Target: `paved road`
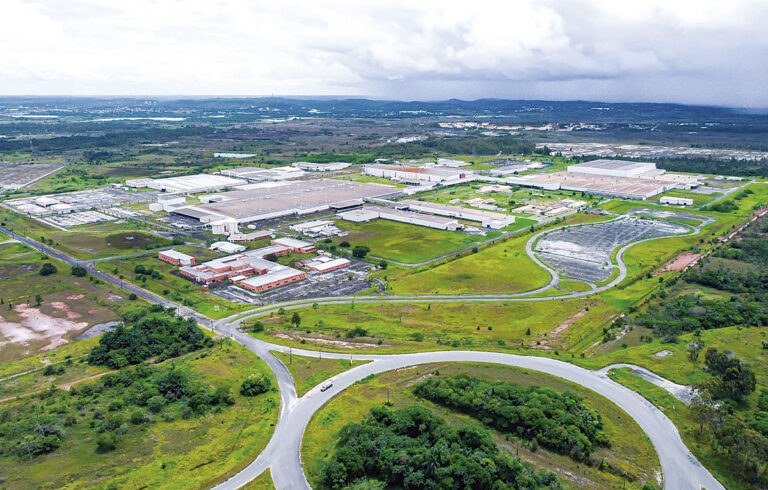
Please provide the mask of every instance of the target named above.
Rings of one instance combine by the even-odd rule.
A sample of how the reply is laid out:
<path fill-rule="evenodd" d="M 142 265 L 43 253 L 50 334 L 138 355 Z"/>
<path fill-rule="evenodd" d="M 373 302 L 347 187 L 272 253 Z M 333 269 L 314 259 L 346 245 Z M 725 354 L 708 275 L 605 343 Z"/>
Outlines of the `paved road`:
<path fill-rule="evenodd" d="M 710 490 L 724 488 L 696 459 L 683 443 L 675 426 L 665 415 L 637 393 L 614 382 L 605 376 L 568 363 L 548 358 L 497 353 L 465 351 L 449 351 L 398 355 L 364 356 L 355 356 L 359 359 L 369 359 L 374 361 L 335 376 L 333 387 L 324 393 L 316 386 L 300 399 L 290 401 L 291 409 L 282 415 L 269 444 L 254 462 L 238 474 L 215 488 L 219 490 L 238 488 L 257 476 L 267 468 L 271 468 L 272 477 L 277 489 L 309 489 L 300 459 L 301 440 L 312 415 L 334 396 L 356 382 L 371 374 L 379 373 L 403 367 L 426 363 L 467 361 L 496 363 L 541 371 L 576 383 L 606 397 L 628 413 L 648 435 L 659 456 L 665 479 L 665 488 L 684 490 L 706 488 Z M 258 349 L 268 349 L 276 346 L 258 341 L 263 344 Z"/>
<path fill-rule="evenodd" d="M 276 376 L 281 398 L 281 414 L 273 436 L 264 451 L 245 469 L 217 488 L 227 489 L 238 488 L 270 468 L 277 488 L 309 488 L 300 459 L 301 439 L 311 416 L 335 394 L 368 375 L 411 365 L 435 362 L 472 361 L 497 363 L 534 369 L 575 382 L 608 398 L 626 411 L 649 436 L 659 456 L 664 473 L 666 488 L 693 489 L 705 487 L 709 490 L 723 488 L 686 448 L 673 424 L 666 416 L 638 394 L 612 381 L 605 376 L 564 362 L 547 358 L 486 352 L 453 351 L 395 355 L 355 355 L 356 359 L 367 359 L 375 361 L 336 375 L 333 388 L 322 394 L 317 386 L 298 400 L 293 380 L 286 367 L 269 351 L 286 348 L 256 339 L 237 330 L 239 323 L 246 318 L 268 314 L 282 307 L 288 309 L 304 307 L 314 303 L 333 304 L 396 302 L 410 303 L 419 302 L 537 301 L 584 296 L 606 290 L 624 279 L 626 271 L 622 256 L 626 250 L 640 242 L 664 237 L 656 237 L 624 245 L 617 254 L 617 266 L 620 272 L 616 279 L 605 285 L 586 292 L 575 292 L 566 296 L 531 298 L 519 297 L 532 292 L 494 295 L 432 295 L 374 296 L 306 299 L 268 305 L 215 322 L 189 309 L 86 265 L 94 276 L 156 304 L 177 308 L 178 314 L 195 318 L 200 324 L 211 327 L 247 347 L 265 361 Z M 33 240 L 0 227 L 0 231 L 71 266 L 82 262 Z M 543 232 L 529 239 L 526 250 L 537 263 L 549 271 L 552 279 L 548 285 L 535 291 L 544 290 L 555 285 L 559 279 L 557 272 L 540 262 L 532 252 L 533 243 Z M 350 354 L 326 353 L 326 357 L 345 358 Z M 314 355 L 315 352 L 296 350 L 297 354 Z M 698 228 L 691 228 L 691 233 L 698 233 Z"/>

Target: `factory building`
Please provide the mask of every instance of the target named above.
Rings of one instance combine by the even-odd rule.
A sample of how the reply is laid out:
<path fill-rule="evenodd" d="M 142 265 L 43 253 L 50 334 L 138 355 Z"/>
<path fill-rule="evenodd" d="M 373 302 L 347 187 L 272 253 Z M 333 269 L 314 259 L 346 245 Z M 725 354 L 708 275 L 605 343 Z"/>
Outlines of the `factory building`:
<path fill-rule="evenodd" d="M 389 179 L 400 183 L 412 185 L 421 185 L 430 183 L 451 184 L 470 181 L 474 179 L 474 175 L 472 171 L 446 167 L 425 166 L 419 167 L 413 167 L 396 164 L 370 164 L 363 167 L 363 175 L 367 175 L 377 177 Z"/>
<path fill-rule="evenodd" d="M 274 268 L 265 274 L 251 277 L 242 280 L 236 281 L 237 285 L 253 292 L 259 293 L 308 278 L 308 273 L 288 267 L 278 265 L 278 267 Z"/>
<path fill-rule="evenodd" d="M 274 245 L 278 245 L 289 248 L 292 252 L 297 253 L 310 253 L 316 251 L 316 247 L 313 243 L 288 237 L 282 237 L 280 238 L 272 239 L 271 242 Z"/>
<path fill-rule="evenodd" d="M 305 171 L 316 172 L 324 172 L 337 171 L 342 170 L 351 166 L 351 163 L 342 162 L 322 163 L 306 162 L 300 161 L 292 163 L 292 167 L 298 168 Z"/>
<path fill-rule="evenodd" d="M 263 168 L 257 167 L 240 167 L 231 169 L 221 170 L 219 174 L 229 177 L 246 180 L 250 182 L 282 181 L 296 179 L 304 176 L 307 173 L 300 168 L 288 166 Z"/>
<path fill-rule="evenodd" d="M 195 265 L 195 257 L 170 249 L 171 250 L 161 251 L 158 254 L 158 259 L 165 262 L 178 266 L 191 266 Z"/>
<path fill-rule="evenodd" d="M 438 229 L 453 231 L 461 229 L 462 227 L 458 220 L 410 211 L 380 206 L 367 206 L 360 209 L 343 212 L 336 215 L 341 219 L 352 222 L 368 222 L 377 219 L 382 219 Z"/>
<path fill-rule="evenodd" d="M 683 206 L 691 206 L 695 203 L 693 199 L 668 196 L 661 197 L 659 202 L 662 204 L 674 205 Z"/>
<path fill-rule="evenodd" d="M 327 237 L 339 235 L 343 232 L 340 229 L 336 227 L 333 221 L 325 220 L 314 220 L 314 221 L 299 223 L 288 226 L 293 231 L 312 237 Z"/>
<path fill-rule="evenodd" d="M 194 175 L 156 179 L 145 178 L 141 179 L 126 180 L 125 185 L 134 188 L 149 188 L 170 193 L 189 194 L 218 191 L 232 188 L 236 186 L 246 184 L 245 180 L 226 177 L 221 175 L 201 174 Z"/>
<path fill-rule="evenodd" d="M 264 247 L 239 254 L 231 255 L 209 261 L 199 265 L 184 266 L 178 270 L 181 275 L 204 285 L 208 285 L 230 279 L 236 282 L 254 274 L 267 275 L 289 268 L 263 258 L 272 254 L 279 255 L 290 254 L 290 250 L 284 247 Z"/>
<path fill-rule="evenodd" d="M 482 227 L 499 229 L 514 223 L 516 218 L 507 214 L 471 209 L 462 207 L 415 200 L 405 200 L 398 203 L 407 206 L 409 210 L 467 220 L 480 223 Z"/>
<path fill-rule="evenodd" d="M 239 252 L 246 250 L 247 247 L 230 242 L 220 241 L 214 243 L 209 246 L 210 250 L 218 251 L 231 254 Z"/>
<path fill-rule="evenodd" d="M 279 218 L 309 215 L 329 210 L 343 209 L 362 205 L 365 198 L 383 198 L 399 194 L 399 190 L 387 185 L 326 179 L 299 181 L 275 187 L 264 187 L 220 193 L 216 195 L 218 201 L 194 206 L 187 206 L 175 209 L 172 213 L 196 219 L 205 224 L 215 221 L 230 218 L 240 224 Z"/>
<path fill-rule="evenodd" d="M 272 234 L 272 230 L 261 230 L 248 233 L 236 233 L 232 234 L 228 237 L 228 241 L 236 243 L 246 243 L 255 241 L 271 237 Z"/>
<path fill-rule="evenodd" d="M 348 259 L 342 258 L 334 258 L 326 256 L 321 256 L 295 263 L 296 265 L 311 271 L 321 274 L 349 266 L 351 263 Z"/>
<path fill-rule="evenodd" d="M 574 173 L 581 173 L 593 175 L 619 177 L 653 177 L 664 174 L 664 170 L 656 168 L 656 164 L 651 162 L 639 162 L 623 160 L 600 159 L 568 166 L 566 171 Z"/>

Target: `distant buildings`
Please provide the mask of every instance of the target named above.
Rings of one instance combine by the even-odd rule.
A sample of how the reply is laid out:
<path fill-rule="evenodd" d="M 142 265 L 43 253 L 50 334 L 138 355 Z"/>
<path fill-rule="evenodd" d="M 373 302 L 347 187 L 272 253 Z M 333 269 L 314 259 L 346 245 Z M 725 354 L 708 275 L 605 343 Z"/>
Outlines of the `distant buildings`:
<path fill-rule="evenodd" d="M 473 171 L 447 167 L 427 166 L 415 167 L 398 164 L 372 164 L 363 166 L 363 174 L 371 176 L 389 179 L 401 183 L 411 185 L 422 185 L 426 183 L 454 184 L 462 182 L 467 182 L 474 179 L 474 175 Z"/>
<path fill-rule="evenodd" d="M 220 171 L 220 174 L 229 177 L 246 180 L 250 182 L 280 181 L 296 179 L 304 176 L 306 174 L 302 169 L 290 166 L 264 168 L 256 167 L 239 167 Z"/>
<path fill-rule="evenodd" d="M 126 180 L 125 185 L 134 188 L 149 188 L 159 190 L 163 192 L 190 194 L 223 190 L 247 183 L 245 180 L 226 177 L 221 175 L 201 174 L 184 176 L 157 179 L 150 179 L 150 178 Z"/>
<path fill-rule="evenodd" d="M 297 253 L 310 253 L 316 251 L 316 247 L 313 243 L 288 237 L 282 237 L 280 238 L 272 239 L 271 242 L 273 245 L 277 245 L 289 248 L 292 252 Z"/>
<path fill-rule="evenodd" d="M 342 170 L 351 166 L 351 163 L 341 162 L 323 163 L 305 162 L 299 161 L 291 164 L 292 166 L 306 171 L 313 172 L 326 172 L 337 171 Z"/>

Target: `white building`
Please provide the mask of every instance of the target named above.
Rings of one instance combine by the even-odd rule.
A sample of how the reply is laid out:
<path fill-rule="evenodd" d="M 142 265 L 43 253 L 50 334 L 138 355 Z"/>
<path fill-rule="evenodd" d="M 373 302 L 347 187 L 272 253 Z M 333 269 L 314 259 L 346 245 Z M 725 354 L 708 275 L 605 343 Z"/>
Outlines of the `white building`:
<path fill-rule="evenodd" d="M 247 248 L 244 246 L 235 244 L 235 243 L 220 241 L 212 244 L 209 248 L 213 250 L 219 251 L 225 253 L 232 254 L 244 251 Z"/>
<path fill-rule="evenodd" d="M 307 222 L 294 224 L 289 227 L 292 231 L 306 235 L 310 237 L 327 237 L 339 235 L 342 231 L 335 226 L 334 222 L 327 220 L 316 220 Z"/>
<path fill-rule="evenodd" d="M 213 235 L 230 235 L 239 233 L 238 225 L 236 220 L 231 218 L 227 218 L 215 221 L 210 223 L 211 228 Z"/>
<path fill-rule="evenodd" d="M 694 200 L 689 198 L 684 198 L 668 196 L 664 196 L 660 198 L 660 203 L 663 204 L 685 206 L 691 206 L 694 204 Z"/>
<path fill-rule="evenodd" d="M 250 182 L 279 181 L 295 179 L 304 176 L 306 172 L 299 168 L 288 166 L 263 168 L 257 167 L 239 167 L 220 171 L 221 175 L 240 179 L 244 179 Z"/>
<path fill-rule="evenodd" d="M 363 174 L 378 177 L 384 178 L 403 183 L 410 184 L 437 183 L 450 184 L 470 181 L 474 179 L 474 175 L 472 171 L 443 167 L 425 166 L 421 167 L 414 167 L 392 164 L 373 164 L 371 165 L 365 165 L 363 169 Z"/>
<path fill-rule="evenodd" d="M 320 163 L 298 161 L 291 164 L 293 167 L 298 168 L 302 170 L 313 172 L 324 172 L 337 171 L 342 170 L 351 166 L 351 163 L 342 162 Z"/>
<path fill-rule="evenodd" d="M 470 166 L 473 164 L 472 163 L 459 160 L 448 158 L 437 158 L 437 165 L 439 166 L 455 168 Z"/>
<path fill-rule="evenodd" d="M 480 223 L 482 227 L 499 229 L 514 223 L 516 218 L 507 214 L 471 209 L 462 207 L 415 200 L 404 200 L 399 203 L 407 205 L 410 210 L 415 211 L 456 218 L 463 219 Z"/>
<path fill-rule="evenodd" d="M 378 219 L 382 219 L 438 229 L 453 231 L 461 229 L 462 227 L 458 220 L 411 211 L 375 206 L 366 206 L 365 208 L 339 213 L 337 216 L 341 219 L 352 222 L 366 222 Z"/>
<path fill-rule="evenodd" d="M 239 179 L 235 179 L 219 175 L 205 174 L 192 175 L 159 179 L 140 179 L 126 180 L 125 185 L 129 187 L 138 188 L 149 188 L 171 193 L 180 193 L 189 194 L 194 193 L 211 192 L 231 188 L 235 186 L 245 184 L 246 181 Z"/>
<path fill-rule="evenodd" d="M 575 173 L 582 173 L 594 175 L 618 177 L 651 177 L 665 174 L 664 170 L 656 168 L 656 164 L 651 162 L 639 162 L 623 160 L 616 160 L 601 159 L 568 166 L 567 171 Z"/>

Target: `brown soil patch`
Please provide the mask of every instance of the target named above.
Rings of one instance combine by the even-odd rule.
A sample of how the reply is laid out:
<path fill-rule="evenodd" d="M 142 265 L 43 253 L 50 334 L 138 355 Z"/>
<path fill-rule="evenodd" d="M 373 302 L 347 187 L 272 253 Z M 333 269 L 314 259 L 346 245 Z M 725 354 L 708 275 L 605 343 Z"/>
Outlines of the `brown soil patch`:
<path fill-rule="evenodd" d="M 107 299 L 110 301 L 118 301 L 123 299 L 122 296 L 115 294 L 112 293 L 108 295 Z"/>
<path fill-rule="evenodd" d="M 586 310 L 581 310 L 561 323 L 560 325 L 549 332 L 548 339 L 541 341 L 539 348 L 549 350 L 551 346 L 557 339 L 559 334 L 561 333 L 569 327 L 576 321 L 580 318 L 586 315 L 589 312 Z"/>
<path fill-rule="evenodd" d="M 67 299 L 70 300 L 76 300 L 84 298 L 84 294 L 76 294 L 78 295 L 73 295 L 67 296 Z"/>
<path fill-rule="evenodd" d="M 666 272 L 682 270 L 688 266 L 694 264 L 701 256 L 701 254 L 690 252 L 684 252 L 667 264 L 653 275 L 656 276 Z"/>
<path fill-rule="evenodd" d="M 291 335 L 283 333 L 274 333 L 273 336 L 279 338 L 288 340 L 299 341 L 303 340 L 316 345 L 326 345 L 338 348 L 346 349 L 369 348 L 374 348 L 378 346 L 376 344 L 357 342 L 352 342 L 337 340 L 333 340 L 322 338 L 310 337 L 295 335 Z"/>
<path fill-rule="evenodd" d="M 58 311 L 61 311 L 65 313 L 68 319 L 73 320 L 77 319 L 82 317 L 82 314 L 71 310 L 69 306 L 65 303 L 61 302 L 51 302 L 47 305 Z"/>
<path fill-rule="evenodd" d="M 39 350 L 49 350 L 69 342 L 64 336 L 72 331 L 81 330 L 87 326 L 88 322 L 73 322 L 73 318 L 69 318 L 71 313 L 81 317 L 79 313 L 68 311 L 68 306 L 62 303 L 63 307 L 59 306 L 59 310 L 66 311 L 68 318 L 57 318 L 44 314 L 40 309 L 23 304 L 16 305 L 13 310 L 20 316 L 20 322 L 11 322 L 0 315 L 0 336 L 5 337 L 0 342 L 0 346 L 12 343 L 24 345 L 28 345 L 32 342 L 43 342 L 47 343 Z M 56 309 L 55 303 L 48 304 Z"/>

